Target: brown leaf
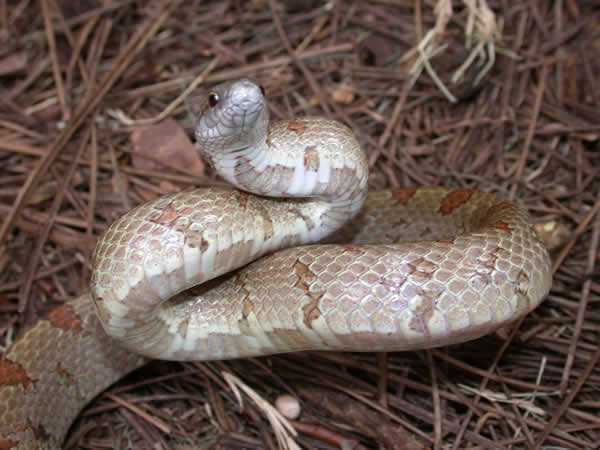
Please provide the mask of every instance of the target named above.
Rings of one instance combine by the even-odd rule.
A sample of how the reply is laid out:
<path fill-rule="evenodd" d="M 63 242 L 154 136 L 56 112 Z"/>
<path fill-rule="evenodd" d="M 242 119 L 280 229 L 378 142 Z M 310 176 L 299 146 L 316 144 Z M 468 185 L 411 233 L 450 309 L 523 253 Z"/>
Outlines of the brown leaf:
<path fill-rule="evenodd" d="M 351 424 L 360 432 L 375 439 L 389 449 L 399 449 L 422 450 L 426 447 L 415 436 L 405 429 L 390 421 L 383 415 L 369 408 L 360 402 L 344 394 L 316 389 L 307 389 L 300 389 L 301 396 L 306 400 L 324 410 L 337 421 L 341 421 Z"/>
<path fill-rule="evenodd" d="M 27 64 L 27 54 L 24 52 L 17 52 L 0 59 L 0 76 L 14 73 L 23 71 Z"/>
<path fill-rule="evenodd" d="M 564 245 L 567 241 L 571 233 L 571 231 L 564 223 L 555 221 L 547 221 L 547 222 L 535 224 L 534 227 L 538 233 L 544 244 L 549 250 L 554 250 Z"/>
<path fill-rule="evenodd" d="M 350 104 L 354 101 L 355 97 L 355 88 L 351 83 L 347 82 L 343 82 L 334 88 L 331 93 L 331 97 L 334 102 L 341 104 Z"/>
<path fill-rule="evenodd" d="M 136 130 L 131 135 L 131 139 L 134 145 L 134 154 L 132 158 L 132 165 L 138 169 L 156 171 L 163 170 L 167 167 L 182 169 L 189 173 L 202 177 L 204 173 L 204 164 L 195 150 L 194 146 L 180 125 L 171 118 L 165 121 Z M 175 191 L 179 187 L 162 179 L 159 187 L 166 192 Z M 136 186 L 139 193 L 146 199 L 157 197 L 155 193 Z"/>

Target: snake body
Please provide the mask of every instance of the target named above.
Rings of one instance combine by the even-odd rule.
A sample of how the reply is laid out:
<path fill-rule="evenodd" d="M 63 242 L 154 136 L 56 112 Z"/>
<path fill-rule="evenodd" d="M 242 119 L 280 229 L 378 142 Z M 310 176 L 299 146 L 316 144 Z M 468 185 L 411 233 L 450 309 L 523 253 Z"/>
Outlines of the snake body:
<path fill-rule="evenodd" d="M 420 186 L 367 193 L 367 161 L 350 129 L 336 122 L 314 117 L 285 121 L 270 121 L 261 88 L 247 79 L 218 85 L 209 96 L 195 128 L 201 151 L 225 179 L 239 189 L 201 189 L 169 195 L 137 207 L 112 224 L 100 239 L 92 258 L 93 272 L 90 291 L 56 309 L 20 337 L 0 362 L 0 448 L 58 448 L 78 411 L 93 396 L 149 358 L 192 360 L 235 358 L 304 350 L 388 351 L 421 349 L 461 342 L 484 335 L 528 313 L 545 297 L 552 281 L 549 256 L 521 209 L 498 196 L 473 190 Z"/>

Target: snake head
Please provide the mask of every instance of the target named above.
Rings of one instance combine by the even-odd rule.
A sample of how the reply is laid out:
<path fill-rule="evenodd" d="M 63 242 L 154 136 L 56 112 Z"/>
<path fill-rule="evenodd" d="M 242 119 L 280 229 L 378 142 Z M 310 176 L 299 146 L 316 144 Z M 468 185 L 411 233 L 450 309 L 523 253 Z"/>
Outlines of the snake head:
<path fill-rule="evenodd" d="M 241 79 L 235 81 L 222 83 L 212 88 L 206 97 L 196 124 L 195 133 L 201 152 L 213 159 L 221 159 L 233 157 L 232 153 L 238 153 L 245 149 L 265 143 L 269 118 L 263 88 L 249 79 Z"/>

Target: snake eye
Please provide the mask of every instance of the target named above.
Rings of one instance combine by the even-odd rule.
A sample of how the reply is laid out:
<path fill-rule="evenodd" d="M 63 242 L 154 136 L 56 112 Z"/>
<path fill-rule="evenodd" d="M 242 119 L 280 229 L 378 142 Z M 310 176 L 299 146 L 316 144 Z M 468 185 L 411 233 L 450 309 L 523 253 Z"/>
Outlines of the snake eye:
<path fill-rule="evenodd" d="M 218 104 L 220 99 L 218 94 L 215 92 L 211 92 L 208 96 L 208 103 L 210 107 L 214 107 Z"/>

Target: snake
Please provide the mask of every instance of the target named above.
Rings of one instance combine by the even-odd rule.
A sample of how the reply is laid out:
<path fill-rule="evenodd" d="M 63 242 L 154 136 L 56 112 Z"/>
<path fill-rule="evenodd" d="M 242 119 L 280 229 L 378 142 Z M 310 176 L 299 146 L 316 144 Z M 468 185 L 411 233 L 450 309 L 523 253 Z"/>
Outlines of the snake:
<path fill-rule="evenodd" d="M 85 404 L 117 380 L 152 359 L 195 361 L 251 357 L 306 350 L 365 351 L 380 352 L 417 350 L 464 342 L 488 334 L 525 316 L 541 302 L 551 287 L 551 258 L 522 208 L 498 195 L 463 187 L 413 186 L 368 192 L 368 159 L 351 129 L 336 121 L 314 116 L 271 121 L 263 87 L 247 78 L 218 84 L 208 93 L 199 108 L 194 129 L 199 151 L 231 187 L 196 188 L 163 196 L 135 208 L 111 224 L 99 239 L 91 257 L 92 272 L 89 291 L 55 308 L 18 337 L 0 361 L 0 449 L 60 448 L 72 422 Z"/>

